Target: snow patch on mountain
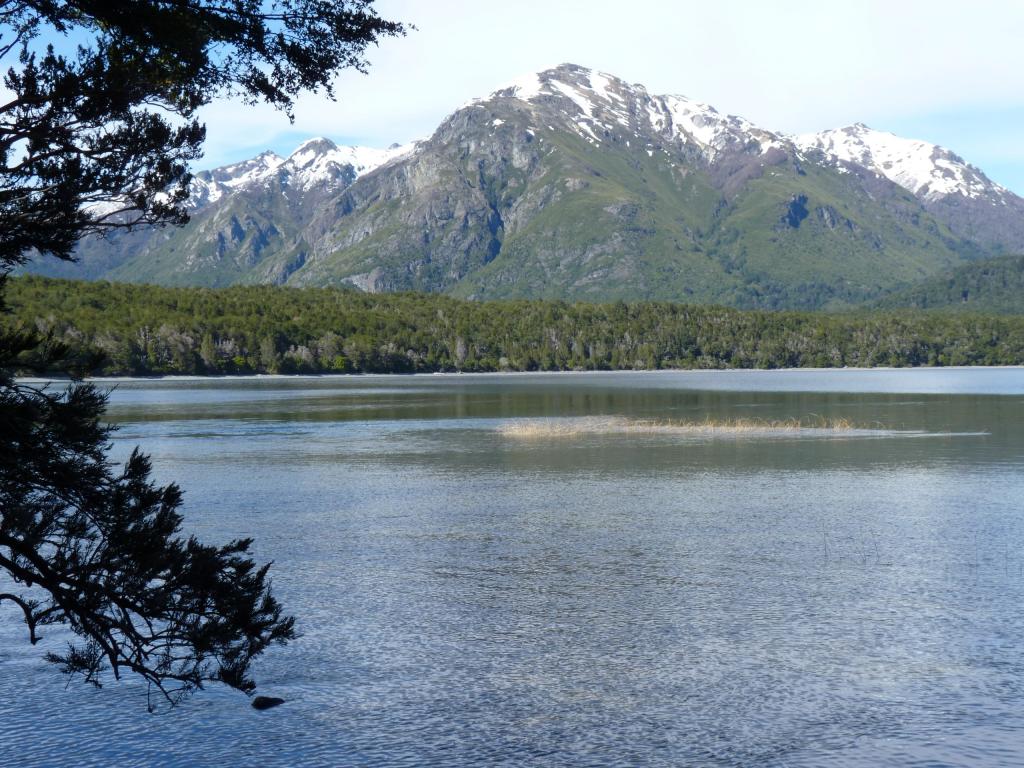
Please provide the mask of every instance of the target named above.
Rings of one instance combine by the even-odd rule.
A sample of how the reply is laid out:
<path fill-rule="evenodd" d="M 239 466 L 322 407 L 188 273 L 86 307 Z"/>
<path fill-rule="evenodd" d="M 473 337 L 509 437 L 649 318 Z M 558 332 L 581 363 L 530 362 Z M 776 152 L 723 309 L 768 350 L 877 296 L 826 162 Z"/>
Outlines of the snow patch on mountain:
<path fill-rule="evenodd" d="M 606 73 L 571 64 L 564 65 L 516 79 L 491 93 L 488 98 L 469 102 L 476 107 L 494 99 L 517 99 L 539 111 L 550 107 L 554 98 L 569 101 L 562 110 L 572 128 L 591 144 L 600 144 L 610 131 L 626 131 L 646 143 L 672 141 L 695 147 L 712 163 L 730 151 L 765 154 L 773 149 L 782 149 L 805 161 L 807 151 L 821 151 L 839 172 L 848 171 L 845 162 L 864 167 L 895 182 L 928 203 L 954 194 L 1003 204 L 1012 194 L 954 153 L 936 145 L 873 130 L 861 124 L 809 135 L 791 136 L 766 130 L 743 118 L 721 113 L 711 105 L 680 95 L 650 95 L 643 86 L 633 85 Z"/>
<path fill-rule="evenodd" d="M 600 98 L 608 102 L 625 105 L 625 101 L 620 93 L 616 92 L 615 83 L 615 79 L 610 76 L 603 73 L 591 71 L 589 75 L 589 79 L 591 90 Z"/>
<path fill-rule="evenodd" d="M 575 65 L 567 64 L 550 70 L 520 78 L 494 91 L 488 99 L 515 98 L 537 107 L 552 97 L 565 97 L 577 108 L 574 122 L 577 132 L 589 141 L 601 141 L 602 130 L 627 129 L 640 138 L 651 131 L 668 134 L 668 138 L 695 145 L 711 160 L 726 146 L 759 147 L 761 152 L 787 144 L 785 137 L 758 128 L 742 118 L 722 114 L 709 105 L 694 101 L 682 96 L 651 96 L 641 85 L 632 85 L 614 76 Z M 476 100 L 470 104 L 480 104 L 482 100 Z"/>
<path fill-rule="evenodd" d="M 857 123 L 847 127 L 794 137 L 796 144 L 803 150 L 820 150 L 835 161 L 842 161 L 861 166 L 886 177 L 926 201 L 931 202 L 956 194 L 975 199 L 990 198 L 1003 199 L 1009 191 L 987 178 L 981 171 L 947 149 L 924 141 L 904 138 Z"/>
<path fill-rule="evenodd" d="M 674 95 L 655 97 L 654 101 L 662 106 L 654 124 L 659 129 L 669 118 L 677 136 L 695 143 L 702 148 L 712 161 L 726 147 L 739 148 L 756 147 L 762 155 L 772 148 L 783 148 L 790 144 L 786 138 L 779 134 L 760 128 L 744 118 L 732 115 L 724 115 L 708 104 L 692 100 L 684 96 Z"/>
<path fill-rule="evenodd" d="M 412 151 L 416 144 L 394 145 L 386 149 L 352 146 L 340 147 L 328 139 L 316 138 L 307 141 L 300 145 L 277 170 L 278 174 L 287 173 L 289 186 L 305 190 L 318 186 L 328 186 L 344 178 L 350 172 L 353 179 L 370 172 Z"/>
<path fill-rule="evenodd" d="M 545 84 L 543 83 L 538 75 L 534 73 L 516 79 L 498 89 L 498 92 L 507 91 L 513 96 L 525 100 L 529 100 L 539 95 L 543 90 Z"/>
<path fill-rule="evenodd" d="M 715 143 L 725 132 L 725 127 L 714 109 L 708 105 L 692 102 L 682 97 L 666 97 L 662 100 L 677 130 L 684 132 L 705 147 L 714 147 Z"/>
<path fill-rule="evenodd" d="M 189 206 L 194 209 L 202 208 L 238 190 L 254 188 L 274 180 L 280 181 L 290 188 L 306 191 L 318 186 L 329 188 L 346 184 L 414 151 L 417 144 L 395 145 L 385 149 L 355 146 L 339 146 L 325 138 L 314 138 L 301 143 L 286 159 L 271 152 L 264 152 L 253 159 L 196 174 L 192 182 Z"/>
<path fill-rule="evenodd" d="M 192 208 L 199 208 L 215 202 L 232 191 L 256 182 L 264 178 L 283 163 L 284 159 L 272 152 L 267 151 L 251 159 L 215 169 L 197 173 L 192 181 L 188 205 Z"/>

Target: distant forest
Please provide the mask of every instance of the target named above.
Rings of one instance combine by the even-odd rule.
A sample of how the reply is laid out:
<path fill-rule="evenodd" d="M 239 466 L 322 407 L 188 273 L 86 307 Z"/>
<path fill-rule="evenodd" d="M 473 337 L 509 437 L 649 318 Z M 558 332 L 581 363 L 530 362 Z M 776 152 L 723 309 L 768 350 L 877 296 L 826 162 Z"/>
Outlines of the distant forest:
<path fill-rule="evenodd" d="M 915 308 L 974 313 L 980 312 L 1006 314 L 1024 314 L 1024 256 L 1004 256 L 974 262 L 960 267 L 950 272 L 932 277 L 906 289 L 890 294 L 878 302 L 879 308 L 911 307 Z"/>
<path fill-rule="evenodd" d="M 10 279 L 6 298 L 11 312 L 2 319 L 4 326 L 30 328 L 68 346 L 83 360 L 100 353 L 90 367 L 92 374 L 123 375 L 494 371 L 989 365 L 1024 364 L 1024 317 L 899 310 L 838 314 L 754 311 L 656 302 L 594 304 L 551 301 L 467 301 L 434 294 L 366 294 L 344 289 L 302 289 L 262 286 L 204 289 L 72 281 L 27 276 Z"/>

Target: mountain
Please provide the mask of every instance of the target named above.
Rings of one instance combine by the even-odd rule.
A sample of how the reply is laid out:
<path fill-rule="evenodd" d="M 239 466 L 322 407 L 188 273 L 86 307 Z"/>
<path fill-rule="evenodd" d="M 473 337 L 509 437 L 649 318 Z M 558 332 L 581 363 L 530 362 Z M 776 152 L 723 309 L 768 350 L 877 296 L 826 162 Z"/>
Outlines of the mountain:
<path fill-rule="evenodd" d="M 326 138 L 316 138 L 303 142 L 286 160 L 271 152 L 265 152 L 253 159 L 211 171 L 200 172 L 193 180 L 190 204 L 197 209 L 213 203 L 234 192 L 249 190 L 277 182 L 284 189 L 304 192 L 315 189 L 330 191 L 346 187 L 361 175 L 371 171 L 411 151 L 415 145 L 395 146 L 383 150 L 363 147 L 340 147 Z"/>
<path fill-rule="evenodd" d="M 886 309 L 897 308 L 937 309 L 947 311 L 1024 315 L 1024 256 L 1007 256 L 983 260 L 965 265 L 951 271 L 927 279 L 909 288 L 891 293 L 878 302 L 878 306 Z"/>
<path fill-rule="evenodd" d="M 33 272 L 53 276 L 178 285 L 226 286 L 234 283 L 285 282 L 288 269 L 302 262 L 301 231 L 310 211 L 364 175 L 414 150 L 414 145 L 393 145 L 387 149 L 338 146 L 326 138 L 315 138 L 302 143 L 287 159 L 267 151 L 250 160 L 195 174 L 188 203 L 192 221 L 182 228 L 153 228 L 132 232 L 117 232 L 106 238 L 89 238 L 80 246 L 76 265 L 41 259 L 30 265 Z M 269 254 L 287 257 L 280 272 L 260 271 L 259 266 Z"/>
<path fill-rule="evenodd" d="M 844 128 L 796 137 L 795 142 L 805 152 L 819 151 L 838 168 L 858 166 L 878 173 L 914 193 L 924 207 L 959 235 L 993 251 L 1024 252 L 1024 200 L 986 177 L 983 172 L 946 148 L 922 141 L 903 138 L 858 124 Z"/>
<path fill-rule="evenodd" d="M 307 142 L 285 159 L 272 154 L 197 175 L 193 185 L 193 219 L 185 228 L 152 230 L 84 244 L 76 276 L 171 284 L 227 285 L 236 283 L 349 284 L 366 291 L 426 290 L 473 298 L 666 299 L 757 307 L 840 307 L 861 303 L 977 258 L 1017 247 L 1022 201 L 946 150 L 857 127 L 806 137 L 789 137 L 682 96 L 649 94 L 645 87 L 575 65 L 565 65 L 511 83 L 451 113 L 428 140 L 383 151 L 339 147 L 322 138 Z"/>

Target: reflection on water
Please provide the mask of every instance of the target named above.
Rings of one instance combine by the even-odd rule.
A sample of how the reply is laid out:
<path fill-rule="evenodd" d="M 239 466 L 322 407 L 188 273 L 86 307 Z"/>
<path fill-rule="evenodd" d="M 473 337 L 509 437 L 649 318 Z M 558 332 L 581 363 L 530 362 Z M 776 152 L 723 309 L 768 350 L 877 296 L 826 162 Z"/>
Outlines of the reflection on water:
<path fill-rule="evenodd" d="M 774 372 L 127 382 L 114 390 L 110 416 L 120 423 L 118 456 L 137 444 L 153 454 L 159 477 L 184 485 L 189 528 L 211 540 L 252 534 L 260 559 L 274 559 L 275 589 L 300 620 L 302 639 L 265 657 L 258 670 L 261 692 L 289 699 L 280 709 L 257 714 L 237 695 L 211 688 L 171 713 L 147 716 L 138 686 L 68 687 L 25 642 L 13 612 L 0 612 L 0 765 L 779 765 L 1004 765 L 1024 762 L 1024 677 L 1024 472 L 1024 371 Z M 796 420 L 819 428 L 710 434 L 698 430 L 578 428 L 589 425 L 791 424 Z M 516 425 L 556 423 L 572 432 L 509 438 Z"/>

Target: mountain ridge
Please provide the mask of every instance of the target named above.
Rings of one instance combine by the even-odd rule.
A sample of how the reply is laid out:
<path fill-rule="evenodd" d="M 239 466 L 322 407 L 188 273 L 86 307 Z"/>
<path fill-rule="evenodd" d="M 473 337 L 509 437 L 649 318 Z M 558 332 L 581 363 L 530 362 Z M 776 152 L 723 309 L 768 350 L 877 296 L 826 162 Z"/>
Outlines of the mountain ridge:
<path fill-rule="evenodd" d="M 1024 202 L 946 149 L 869 130 L 865 125 L 800 137 L 767 130 L 682 95 L 651 95 L 645 87 L 576 65 L 564 65 L 517 80 L 454 110 L 429 139 L 386 150 L 339 147 L 325 138 L 307 140 L 286 159 L 267 152 L 247 161 L 195 174 L 192 223 L 182 229 L 136 233 L 83 245 L 80 271 L 36 269 L 44 273 L 172 284 L 285 283 L 299 285 L 349 284 L 367 291 L 418 289 L 474 298 L 536 297 L 580 299 L 655 298 L 774 308 L 812 308 L 855 305 L 978 257 L 1024 248 Z"/>

